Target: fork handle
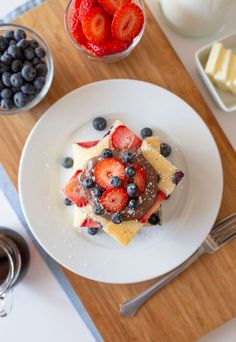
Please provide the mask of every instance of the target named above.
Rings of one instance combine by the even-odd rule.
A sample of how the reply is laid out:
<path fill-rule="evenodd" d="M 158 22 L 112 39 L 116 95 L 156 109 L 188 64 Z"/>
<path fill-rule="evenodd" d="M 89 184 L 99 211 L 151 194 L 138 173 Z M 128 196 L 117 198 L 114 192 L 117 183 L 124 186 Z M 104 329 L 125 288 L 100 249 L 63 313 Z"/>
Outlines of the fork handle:
<path fill-rule="evenodd" d="M 198 250 L 190 257 L 183 263 L 179 266 L 165 275 L 159 280 L 150 287 L 145 290 L 136 296 L 132 299 L 122 304 L 120 304 L 120 312 L 121 316 L 128 317 L 130 317 L 134 316 L 141 306 L 164 286 L 167 284 L 181 273 L 196 260 L 202 255 L 206 252 L 203 246 L 200 246 Z"/>

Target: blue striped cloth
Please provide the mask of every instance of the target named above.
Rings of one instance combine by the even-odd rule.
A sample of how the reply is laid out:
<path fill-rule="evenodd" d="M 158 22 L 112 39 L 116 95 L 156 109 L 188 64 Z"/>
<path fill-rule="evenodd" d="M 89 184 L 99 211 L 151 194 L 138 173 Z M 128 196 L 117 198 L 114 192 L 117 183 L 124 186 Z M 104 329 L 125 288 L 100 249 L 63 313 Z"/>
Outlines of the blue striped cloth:
<path fill-rule="evenodd" d="M 2 165 L 0 163 L 0 189 L 3 193 L 17 216 L 22 225 L 26 230 L 44 260 L 56 278 L 80 316 L 81 317 L 93 336 L 96 342 L 104 342 L 104 341 L 90 317 L 76 293 L 66 277 L 62 271 L 58 263 L 51 258 L 42 248 L 36 240 L 29 229 L 24 218 L 20 203 L 18 194 L 11 181 L 8 175 Z"/>
<path fill-rule="evenodd" d="M 0 24 L 8 23 L 32 8 L 37 6 L 47 0 L 28 0 L 23 4 L 19 6 L 13 10 L 5 16 L 3 16 L 5 17 L 0 19 Z M 2 1 L 4 0 L 0 0 Z"/>

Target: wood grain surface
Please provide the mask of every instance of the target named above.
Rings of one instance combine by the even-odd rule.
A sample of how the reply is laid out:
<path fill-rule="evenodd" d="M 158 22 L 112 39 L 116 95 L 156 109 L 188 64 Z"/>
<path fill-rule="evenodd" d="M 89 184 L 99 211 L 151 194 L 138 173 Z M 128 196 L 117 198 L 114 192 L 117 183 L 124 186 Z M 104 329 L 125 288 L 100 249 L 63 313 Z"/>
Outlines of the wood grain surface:
<path fill-rule="evenodd" d="M 31 28 L 41 35 L 49 45 L 53 55 L 55 66 L 55 74 L 53 83 L 48 95 L 33 111 L 16 116 L 8 117 L 0 116 L 0 160 L 16 186 L 18 169 L 21 152 L 27 136 L 35 123 L 48 107 L 68 92 L 82 85 L 103 79 L 120 78 L 138 79 L 154 83 L 168 89 L 188 102 L 200 115 L 207 124 L 215 138 L 221 155 L 224 172 L 224 188 L 223 199 L 219 214 L 219 218 L 236 211 L 236 156 L 232 147 L 226 138 L 193 82 L 176 55 L 162 31 L 148 10 L 146 30 L 142 40 L 133 53 L 123 61 L 111 64 L 103 64 L 90 61 L 79 53 L 70 43 L 64 30 L 63 21 L 64 10 L 67 4 L 67 0 L 48 0 L 44 4 L 19 18 L 16 23 L 23 24 Z M 118 311 L 119 303 L 125 301 L 153 282 L 148 282 L 131 285 L 109 285 L 88 280 L 76 275 L 65 269 L 65 273 L 87 310 L 105 341 L 119 342 L 128 341 L 145 341 L 187 342 L 195 340 L 236 315 L 236 240 L 212 256 L 204 256 L 147 303 L 134 318 L 121 318 Z M 202 182 L 207 181 L 202 174 Z"/>

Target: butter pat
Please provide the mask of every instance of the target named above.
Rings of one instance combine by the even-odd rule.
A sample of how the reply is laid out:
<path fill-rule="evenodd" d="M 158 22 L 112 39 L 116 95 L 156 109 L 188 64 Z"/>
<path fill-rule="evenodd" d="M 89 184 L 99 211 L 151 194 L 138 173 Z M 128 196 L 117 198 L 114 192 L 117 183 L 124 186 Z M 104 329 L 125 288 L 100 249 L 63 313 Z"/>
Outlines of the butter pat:
<path fill-rule="evenodd" d="M 232 54 L 232 50 L 230 49 L 223 49 L 220 53 L 215 72 L 213 78 L 215 79 L 214 80 L 220 89 L 227 90 L 226 82 L 227 82 L 229 71 Z"/>
<path fill-rule="evenodd" d="M 219 65 L 219 61 L 221 58 L 223 50 L 224 50 L 223 47 L 222 43 L 217 42 L 215 43 L 214 43 L 211 49 L 208 59 L 205 69 L 206 74 L 211 78 L 209 79 L 213 79 L 213 77 L 216 71 L 217 65 Z"/>
<path fill-rule="evenodd" d="M 230 85 L 230 89 L 236 96 L 236 74 L 233 80 Z"/>
<path fill-rule="evenodd" d="M 232 54 L 230 62 L 228 75 L 226 83 L 227 88 L 232 91 L 232 92 L 236 94 L 236 56 Z"/>
<path fill-rule="evenodd" d="M 206 64 L 205 71 L 208 76 L 213 83 L 217 85 L 220 89 L 229 91 L 236 95 L 236 55 L 233 54 L 231 49 L 227 49 L 223 47 L 222 43 L 215 42 L 212 47 Z"/>

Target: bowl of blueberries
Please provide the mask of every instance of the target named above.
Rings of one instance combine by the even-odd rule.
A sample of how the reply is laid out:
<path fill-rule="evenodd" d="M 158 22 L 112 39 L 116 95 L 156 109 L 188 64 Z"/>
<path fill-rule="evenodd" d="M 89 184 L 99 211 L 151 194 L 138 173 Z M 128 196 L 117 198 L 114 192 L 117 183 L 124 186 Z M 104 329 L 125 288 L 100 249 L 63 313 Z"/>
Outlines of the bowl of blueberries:
<path fill-rule="evenodd" d="M 40 36 L 28 28 L 20 25 L 8 24 L 2 24 L 0 27 L 0 115 L 6 115 L 15 114 L 29 110 L 36 106 L 46 95 L 51 85 L 53 77 L 53 70 L 54 70 L 52 57 L 49 49 L 47 45 Z"/>

